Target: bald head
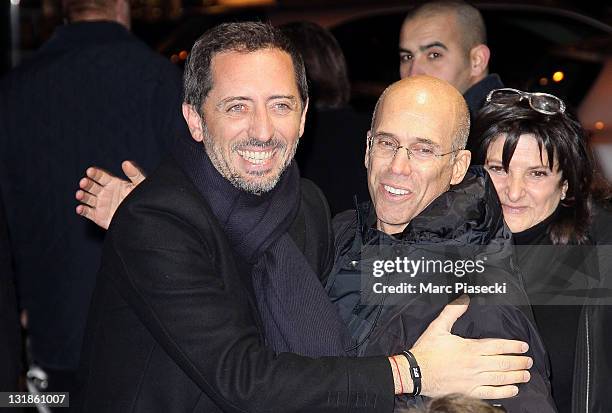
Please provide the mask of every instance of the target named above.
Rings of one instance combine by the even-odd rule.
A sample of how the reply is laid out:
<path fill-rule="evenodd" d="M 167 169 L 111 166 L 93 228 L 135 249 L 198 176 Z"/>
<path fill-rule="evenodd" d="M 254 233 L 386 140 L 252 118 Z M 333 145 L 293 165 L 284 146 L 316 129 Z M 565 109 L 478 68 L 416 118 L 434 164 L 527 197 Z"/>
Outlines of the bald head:
<path fill-rule="evenodd" d="M 470 151 L 464 150 L 469 130 L 469 112 L 465 101 L 457 89 L 446 82 L 429 76 L 416 76 L 403 79 L 389 86 L 383 93 L 376 106 L 369 135 L 365 162 L 368 170 L 368 187 L 376 212 L 378 229 L 389 234 L 401 232 L 415 216 L 419 214 L 435 199 L 448 189 L 450 185 L 459 183 L 463 178 L 470 162 Z"/>
<path fill-rule="evenodd" d="M 464 149 L 469 135 L 470 123 L 469 110 L 463 97 L 456 88 L 445 81 L 429 76 L 424 75 L 405 78 L 392 84 L 382 93 L 375 107 L 370 130 L 376 130 L 378 120 L 385 116 L 390 117 L 397 116 L 397 113 L 409 111 L 413 112 L 415 116 L 433 115 L 444 122 L 449 136 L 452 140 L 451 145 L 452 150 Z"/>
<path fill-rule="evenodd" d="M 483 19 L 479 11 L 472 6 L 460 1 L 433 1 L 420 6 L 407 15 L 401 28 L 399 43 L 400 73 L 401 78 L 419 75 L 429 75 L 445 80 L 464 93 L 488 74 L 488 66 L 490 51 L 486 45 L 486 33 Z"/>

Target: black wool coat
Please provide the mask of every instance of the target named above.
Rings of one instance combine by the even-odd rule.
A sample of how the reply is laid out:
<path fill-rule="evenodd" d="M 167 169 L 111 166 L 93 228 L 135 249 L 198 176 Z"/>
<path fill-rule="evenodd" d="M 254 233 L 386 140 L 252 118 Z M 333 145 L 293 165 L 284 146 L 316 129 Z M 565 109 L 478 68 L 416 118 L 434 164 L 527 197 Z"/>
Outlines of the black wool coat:
<path fill-rule="evenodd" d="M 225 233 L 201 195 L 174 160 L 168 160 L 124 201 L 113 220 L 106 240 L 103 259 L 92 304 L 83 354 L 81 377 L 82 385 L 76 411 L 85 412 L 331 412 L 390 412 L 393 405 L 393 381 L 387 357 L 311 359 L 287 353 L 277 355 L 264 345 L 263 334 L 250 278 L 251 269 L 232 249 Z M 333 259 L 330 218 L 320 191 L 311 182 L 303 180 L 301 187 L 302 199 L 298 215 L 289 233 L 318 274 L 326 274 Z"/>

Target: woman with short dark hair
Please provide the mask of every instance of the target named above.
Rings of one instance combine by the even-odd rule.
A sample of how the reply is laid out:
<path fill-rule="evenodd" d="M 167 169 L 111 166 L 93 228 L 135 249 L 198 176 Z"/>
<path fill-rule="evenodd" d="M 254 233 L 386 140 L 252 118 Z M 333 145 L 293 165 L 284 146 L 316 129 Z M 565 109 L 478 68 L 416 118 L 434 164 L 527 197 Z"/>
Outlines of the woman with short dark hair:
<path fill-rule="evenodd" d="M 513 233 L 519 265 L 532 306 L 537 326 L 544 340 L 551 362 L 551 380 L 553 397 L 560 412 L 599 411 L 605 404 L 612 405 L 609 389 L 612 363 L 600 350 L 611 338 L 604 338 L 603 319 L 609 318 L 607 307 L 584 305 L 594 303 L 588 292 L 601 285 L 599 264 L 593 247 L 597 244 L 592 226 L 594 166 L 586 146 L 586 138 L 580 123 L 567 112 L 563 101 L 555 96 L 542 93 L 531 93 L 505 88 L 492 91 L 472 127 L 470 139 L 478 139 L 480 143 L 474 162 L 485 166 L 496 188 L 507 225 Z"/>

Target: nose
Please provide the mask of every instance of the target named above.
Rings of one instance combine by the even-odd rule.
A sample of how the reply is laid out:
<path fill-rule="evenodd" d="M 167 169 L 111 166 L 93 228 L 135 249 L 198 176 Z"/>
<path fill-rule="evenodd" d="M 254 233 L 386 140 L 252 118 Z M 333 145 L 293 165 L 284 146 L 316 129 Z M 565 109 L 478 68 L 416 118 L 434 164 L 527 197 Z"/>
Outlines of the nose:
<path fill-rule="evenodd" d="M 523 197 L 524 193 L 524 186 L 522 177 L 510 174 L 509 173 L 507 180 L 508 180 L 507 185 L 506 192 L 508 199 L 512 202 L 517 202 Z"/>
<path fill-rule="evenodd" d="M 410 175 L 411 171 L 410 159 L 410 155 L 407 148 L 400 146 L 396 152 L 391 160 L 390 168 L 392 173 L 398 175 Z"/>
<path fill-rule="evenodd" d="M 409 68 L 408 76 L 413 76 L 426 74 L 424 70 L 424 65 L 420 57 L 415 56 L 412 61 Z"/>
<path fill-rule="evenodd" d="M 274 136 L 274 128 L 272 120 L 270 115 L 264 106 L 261 108 L 256 108 L 253 112 L 250 123 L 249 128 L 249 136 L 263 142 L 268 141 Z"/>

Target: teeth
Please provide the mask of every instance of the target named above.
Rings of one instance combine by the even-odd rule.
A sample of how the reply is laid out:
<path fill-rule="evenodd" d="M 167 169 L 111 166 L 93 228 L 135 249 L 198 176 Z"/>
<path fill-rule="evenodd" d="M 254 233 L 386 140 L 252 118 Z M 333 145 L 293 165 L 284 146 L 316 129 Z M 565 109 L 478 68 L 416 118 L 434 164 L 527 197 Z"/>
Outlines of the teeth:
<path fill-rule="evenodd" d="M 384 185 L 384 189 L 389 192 L 396 195 L 404 195 L 409 193 L 409 191 L 397 188 L 392 187 L 387 185 Z"/>
<path fill-rule="evenodd" d="M 260 151 L 254 152 L 256 151 L 246 151 L 238 150 L 237 153 L 245 159 L 250 162 L 254 164 L 262 164 L 266 162 L 273 155 L 274 151 L 268 151 L 264 152 Z"/>

